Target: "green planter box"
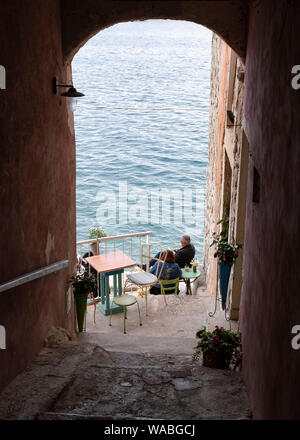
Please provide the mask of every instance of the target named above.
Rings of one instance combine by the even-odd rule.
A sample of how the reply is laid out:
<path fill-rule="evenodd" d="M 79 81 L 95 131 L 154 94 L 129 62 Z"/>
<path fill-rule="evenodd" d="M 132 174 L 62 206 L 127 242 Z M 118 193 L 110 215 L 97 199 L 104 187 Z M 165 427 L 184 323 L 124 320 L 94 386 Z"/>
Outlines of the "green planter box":
<path fill-rule="evenodd" d="M 74 291 L 74 294 L 76 309 L 78 327 L 78 331 L 81 332 L 83 331 L 85 317 L 86 313 L 87 305 L 87 300 L 88 294 L 86 293 L 75 293 Z"/>

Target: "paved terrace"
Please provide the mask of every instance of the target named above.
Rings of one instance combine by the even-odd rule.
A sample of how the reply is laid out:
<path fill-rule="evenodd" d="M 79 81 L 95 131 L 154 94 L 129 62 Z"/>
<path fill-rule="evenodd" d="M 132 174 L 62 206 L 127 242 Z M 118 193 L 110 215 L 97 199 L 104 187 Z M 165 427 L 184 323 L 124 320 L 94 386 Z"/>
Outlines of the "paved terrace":
<path fill-rule="evenodd" d="M 109 327 L 109 318 L 96 311 L 96 324 L 93 323 L 94 307 L 88 307 L 86 332 L 82 334 L 75 340 L 68 340 L 68 335 L 62 331 L 55 332 L 48 340 L 45 347 L 25 372 L 18 376 L 0 396 L 0 419 L 41 419 L 54 420 L 93 419 L 104 420 L 132 419 L 188 420 L 203 419 L 246 419 L 250 417 L 247 394 L 239 372 L 218 370 L 202 367 L 201 362 L 192 361 L 193 348 L 196 344 L 195 333 L 203 324 L 213 329 L 215 325 L 223 325 L 226 329 L 235 325 L 224 320 L 224 312 L 218 311 L 214 318 L 208 318 L 208 311 L 214 310 L 214 298 L 208 296 L 204 286 L 193 286 L 193 296 L 185 296 L 185 289 L 181 283 L 179 298 L 172 295 L 167 296 L 167 308 L 161 296 L 149 296 L 149 316 L 145 318 L 145 299 L 139 297 L 143 326 L 139 327 L 137 307 L 128 307 L 127 334 L 123 334 L 122 314 L 113 315 L 112 320 L 113 327 Z M 63 340 L 59 344 L 55 344 L 59 339 Z"/>

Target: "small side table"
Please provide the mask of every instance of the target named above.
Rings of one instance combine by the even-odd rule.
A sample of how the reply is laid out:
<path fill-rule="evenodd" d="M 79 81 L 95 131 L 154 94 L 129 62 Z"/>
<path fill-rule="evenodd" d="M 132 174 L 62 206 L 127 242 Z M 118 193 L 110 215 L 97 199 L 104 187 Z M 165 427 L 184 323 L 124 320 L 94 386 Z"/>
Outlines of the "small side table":
<path fill-rule="evenodd" d="M 182 280 L 185 282 L 186 286 L 186 294 L 188 295 L 192 295 L 191 285 L 201 274 L 202 273 L 197 270 L 197 272 L 194 272 L 192 268 L 189 269 L 189 271 L 185 271 L 184 267 L 182 270 Z M 192 280 L 194 281 L 191 281 Z"/>
<path fill-rule="evenodd" d="M 124 269 L 133 267 L 137 264 L 133 260 L 121 251 L 111 253 L 99 255 L 92 257 L 86 258 L 86 261 L 97 271 L 98 277 L 100 279 L 101 303 L 98 304 L 98 309 L 106 316 L 112 313 L 119 313 L 123 312 L 123 307 L 117 305 L 112 301 L 110 299 L 109 276 L 113 276 L 113 283 L 114 297 L 123 295 L 122 278 L 122 274 L 124 273 Z"/>

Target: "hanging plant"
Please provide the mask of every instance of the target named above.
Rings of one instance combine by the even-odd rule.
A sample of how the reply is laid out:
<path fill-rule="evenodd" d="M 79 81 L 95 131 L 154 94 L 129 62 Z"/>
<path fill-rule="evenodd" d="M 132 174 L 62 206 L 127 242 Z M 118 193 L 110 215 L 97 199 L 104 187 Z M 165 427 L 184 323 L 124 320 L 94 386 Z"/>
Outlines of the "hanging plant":
<path fill-rule="evenodd" d="M 210 247 L 215 246 L 215 250 L 214 257 L 218 259 L 218 268 L 220 283 L 220 287 L 222 302 L 222 308 L 224 311 L 226 307 L 227 295 L 228 287 L 231 269 L 232 266 L 239 255 L 239 249 L 242 248 L 242 244 L 232 243 L 228 243 L 228 232 L 229 218 L 227 217 L 222 219 L 217 223 L 222 225 L 222 230 L 219 234 L 215 233 L 213 235 L 213 240 Z"/>
<path fill-rule="evenodd" d="M 222 232 L 219 234 L 213 233 L 213 240 L 210 246 L 215 246 L 216 250 L 214 254 L 214 258 L 218 258 L 218 262 L 222 265 L 227 266 L 232 265 L 239 256 L 239 249 L 242 248 L 242 245 L 233 243 L 229 243 L 227 237 L 224 238 Z"/>

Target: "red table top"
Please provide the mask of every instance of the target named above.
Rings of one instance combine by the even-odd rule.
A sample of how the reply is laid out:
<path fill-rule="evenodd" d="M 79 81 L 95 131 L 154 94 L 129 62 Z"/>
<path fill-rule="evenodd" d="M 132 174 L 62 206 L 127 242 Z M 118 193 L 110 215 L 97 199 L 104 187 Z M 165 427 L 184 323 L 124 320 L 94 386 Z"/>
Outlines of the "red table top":
<path fill-rule="evenodd" d="M 117 251 L 115 252 L 109 253 L 86 258 L 86 261 L 99 273 L 104 273 L 111 272 L 135 266 L 137 264 L 133 260 L 121 251 Z"/>

